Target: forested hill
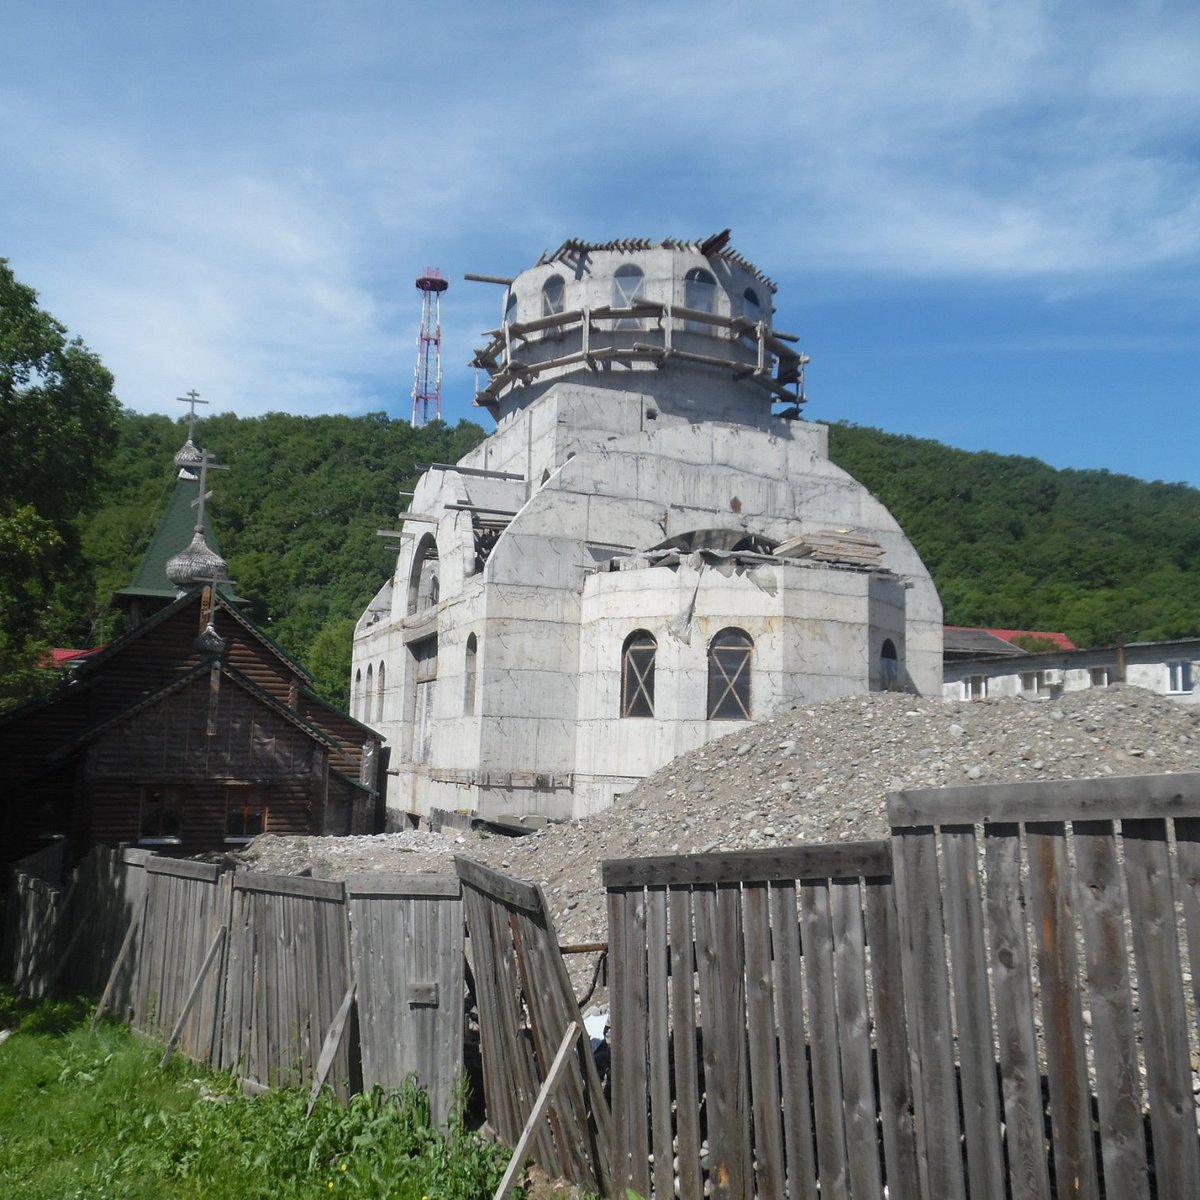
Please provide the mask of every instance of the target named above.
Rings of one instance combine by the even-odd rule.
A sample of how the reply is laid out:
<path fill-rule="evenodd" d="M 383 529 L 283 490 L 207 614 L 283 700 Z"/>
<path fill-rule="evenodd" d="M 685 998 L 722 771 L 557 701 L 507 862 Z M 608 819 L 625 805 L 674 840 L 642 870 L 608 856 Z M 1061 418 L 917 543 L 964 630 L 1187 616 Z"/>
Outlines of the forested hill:
<path fill-rule="evenodd" d="M 937 443 L 854 426 L 832 425 L 831 457 L 885 502 L 916 545 L 941 591 L 947 623 L 1066 631 L 1080 645 L 1200 634 L 1200 491 L 1181 485 L 1148 483 L 1102 471 L 1058 471 L 1034 459 L 959 451 Z M 331 696 L 344 688 L 352 624 L 392 569 L 393 559 L 375 529 L 393 527 L 421 461 L 454 462 L 482 438 L 484 430 L 469 422 L 415 429 L 381 414 L 306 418 L 271 413 L 258 419 L 221 415 L 198 421 L 195 441 L 231 468 L 211 478 L 211 519 L 241 595 L 251 600 L 251 614 L 288 650 L 313 670 Z M 106 640 L 118 632 L 104 607 L 113 590 L 129 582 L 174 482 L 172 458 L 187 434 L 183 421 L 124 412 L 118 445 L 107 463 L 106 502 L 78 523 L 90 570 L 73 627 L 76 644 Z"/>

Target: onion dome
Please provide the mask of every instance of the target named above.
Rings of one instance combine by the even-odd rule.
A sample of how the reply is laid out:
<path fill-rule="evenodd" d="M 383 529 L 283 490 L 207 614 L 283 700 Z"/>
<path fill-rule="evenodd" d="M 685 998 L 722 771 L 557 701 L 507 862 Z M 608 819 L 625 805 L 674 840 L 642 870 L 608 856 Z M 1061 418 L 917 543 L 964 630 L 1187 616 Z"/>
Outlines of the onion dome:
<path fill-rule="evenodd" d="M 229 580 L 228 568 L 224 559 L 207 545 L 202 531 L 197 529 L 189 546 L 168 560 L 166 566 L 166 576 L 182 592 L 202 582 L 224 582 Z"/>
<path fill-rule="evenodd" d="M 190 435 L 174 457 L 174 462 L 184 476 L 188 478 L 197 478 L 196 473 L 202 461 L 202 452 L 195 446 Z"/>

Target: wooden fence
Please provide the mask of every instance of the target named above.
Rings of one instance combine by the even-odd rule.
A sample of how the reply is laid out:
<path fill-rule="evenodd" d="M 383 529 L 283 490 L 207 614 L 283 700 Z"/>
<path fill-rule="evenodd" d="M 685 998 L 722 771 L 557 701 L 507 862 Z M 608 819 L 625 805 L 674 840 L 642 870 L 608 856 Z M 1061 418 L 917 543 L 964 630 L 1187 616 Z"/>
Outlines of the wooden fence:
<path fill-rule="evenodd" d="M 614 1155 L 617 1183 L 645 1195 L 876 1198 L 927 1200 L 1157 1200 L 1200 1197 L 1195 1064 L 1200 1058 L 1200 774 L 903 792 L 889 798 L 890 842 L 604 864 L 611 924 Z"/>
<path fill-rule="evenodd" d="M 522 1145 L 527 1137 L 531 1155 L 546 1171 L 607 1195 L 612 1181 L 610 1112 L 541 888 L 506 876 L 459 857 L 455 863 L 462 882 L 479 1016 L 487 1116 L 495 1129 L 510 1145 Z"/>

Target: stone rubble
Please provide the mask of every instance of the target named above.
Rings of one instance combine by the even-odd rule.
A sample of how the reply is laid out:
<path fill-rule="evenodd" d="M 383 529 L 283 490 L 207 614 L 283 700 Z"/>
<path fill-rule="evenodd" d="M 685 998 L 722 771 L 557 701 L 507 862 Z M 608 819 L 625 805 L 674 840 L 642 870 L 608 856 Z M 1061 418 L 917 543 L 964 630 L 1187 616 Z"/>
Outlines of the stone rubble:
<path fill-rule="evenodd" d="M 601 867 L 604 860 L 880 838 L 886 837 L 886 794 L 903 789 L 1200 770 L 1200 706 L 1185 705 L 1136 687 L 1118 686 L 1067 693 L 1054 701 L 1011 698 L 957 703 L 893 693 L 877 693 L 800 706 L 759 724 L 733 726 L 730 733 L 676 759 L 624 795 L 613 809 L 520 838 L 451 829 L 341 838 L 260 836 L 236 857 L 238 864 L 266 872 L 337 879 L 358 872 L 453 872 L 453 855 L 466 855 L 490 867 L 542 885 L 560 944 L 598 942 L 608 939 Z"/>

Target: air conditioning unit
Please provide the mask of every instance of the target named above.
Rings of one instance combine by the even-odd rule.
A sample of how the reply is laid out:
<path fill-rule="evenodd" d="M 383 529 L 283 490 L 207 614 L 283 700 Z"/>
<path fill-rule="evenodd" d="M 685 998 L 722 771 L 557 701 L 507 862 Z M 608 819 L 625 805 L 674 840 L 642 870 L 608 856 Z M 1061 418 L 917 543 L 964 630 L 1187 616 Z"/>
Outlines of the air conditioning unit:
<path fill-rule="evenodd" d="M 1064 682 L 1064 671 L 1061 669 L 1047 669 L 1044 673 L 1044 680 L 1047 686 L 1061 686 Z"/>

